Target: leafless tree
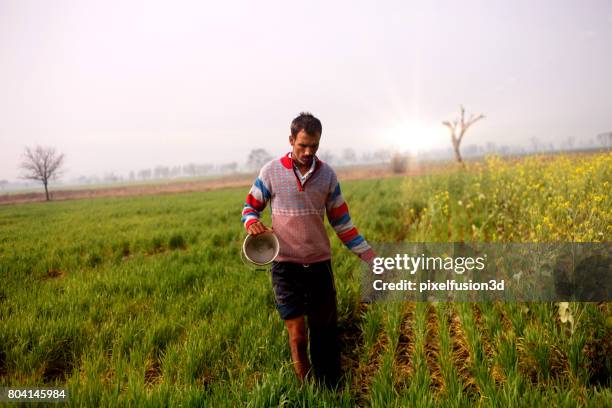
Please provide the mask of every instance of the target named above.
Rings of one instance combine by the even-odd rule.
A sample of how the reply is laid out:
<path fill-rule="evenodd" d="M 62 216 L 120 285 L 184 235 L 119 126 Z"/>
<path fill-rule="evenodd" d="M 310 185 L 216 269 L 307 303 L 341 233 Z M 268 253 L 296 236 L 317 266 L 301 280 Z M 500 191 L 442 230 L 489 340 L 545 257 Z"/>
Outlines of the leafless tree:
<path fill-rule="evenodd" d="M 394 153 L 390 150 L 386 149 L 379 149 L 373 153 L 374 160 L 383 163 L 389 162 L 392 157 Z"/>
<path fill-rule="evenodd" d="M 64 161 L 64 154 L 57 153 L 54 147 L 45 147 L 37 146 L 34 148 L 26 147 L 23 156 L 23 160 L 20 166 L 23 172 L 20 178 L 39 181 L 43 183 L 45 190 L 46 200 L 50 201 L 48 189 L 48 184 L 50 180 L 58 178 L 61 174 Z"/>
<path fill-rule="evenodd" d="M 357 156 L 355 151 L 351 148 L 345 148 L 343 151 L 342 155 L 342 159 L 345 164 L 349 164 L 353 163 L 357 161 Z"/>
<path fill-rule="evenodd" d="M 181 166 L 173 166 L 170 170 L 170 176 L 171 178 L 175 178 L 180 177 L 181 173 Z"/>
<path fill-rule="evenodd" d="M 149 180 L 151 177 L 152 173 L 151 169 L 143 169 L 138 171 L 138 177 L 143 180 Z"/>
<path fill-rule="evenodd" d="M 273 158 L 265 149 L 259 148 L 251 150 L 247 159 L 247 167 L 252 170 L 258 170 L 265 164 Z"/>
<path fill-rule="evenodd" d="M 211 164 L 200 164 L 196 165 L 195 170 L 197 176 L 204 176 L 210 173 L 214 170 L 214 166 Z"/>
<path fill-rule="evenodd" d="M 541 149 L 540 143 L 539 139 L 535 136 L 531 136 L 530 140 L 532 147 L 532 151 L 536 153 L 539 153 Z"/>
<path fill-rule="evenodd" d="M 463 163 L 462 157 L 460 151 L 460 145 L 467 130 L 476 122 L 481 119 L 485 118 L 485 116 L 481 114 L 477 116 L 472 114 L 469 120 L 465 121 L 465 110 L 462 104 L 460 107 L 460 118 L 452 121 L 445 121 L 441 123 L 450 130 L 451 135 L 451 139 L 456 160 L 460 163 Z"/>
<path fill-rule="evenodd" d="M 194 177 L 196 174 L 196 167 L 197 167 L 195 163 L 190 163 L 188 164 L 183 166 L 182 168 L 183 174 L 189 177 Z"/>
<path fill-rule="evenodd" d="M 401 174 L 405 172 L 407 168 L 408 160 L 407 156 L 403 155 L 398 152 L 395 152 L 392 156 L 390 162 L 391 170 L 396 174 Z"/>
<path fill-rule="evenodd" d="M 238 167 L 238 163 L 234 162 L 230 162 L 230 163 L 221 164 L 219 167 L 219 171 L 222 173 L 234 173 L 236 172 Z"/>
<path fill-rule="evenodd" d="M 164 179 L 169 178 L 170 174 L 170 168 L 166 166 L 159 165 L 154 168 L 153 173 L 154 171 L 154 178 L 159 179 Z"/>
<path fill-rule="evenodd" d="M 612 132 L 604 132 L 606 133 L 601 133 L 597 135 L 597 139 L 600 145 L 605 148 L 609 150 L 612 145 Z"/>
<path fill-rule="evenodd" d="M 329 164 L 333 164 L 334 160 L 335 162 L 335 158 L 334 154 L 329 151 L 324 151 L 322 152 L 317 154 L 317 155 L 320 160 Z"/>

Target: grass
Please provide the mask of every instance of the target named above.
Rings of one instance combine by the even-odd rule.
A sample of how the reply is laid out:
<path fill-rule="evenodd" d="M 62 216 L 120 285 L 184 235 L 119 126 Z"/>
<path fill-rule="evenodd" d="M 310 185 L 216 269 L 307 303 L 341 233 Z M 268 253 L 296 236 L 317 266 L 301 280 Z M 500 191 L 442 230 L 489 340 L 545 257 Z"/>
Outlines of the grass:
<path fill-rule="evenodd" d="M 556 303 L 377 303 L 366 306 L 359 305 L 360 262 L 334 237 L 332 243 L 346 380 L 336 393 L 310 384 L 299 386 L 293 375 L 285 330 L 276 312 L 268 273 L 245 268 L 239 255 L 244 232 L 239 220 L 245 189 L 229 189 L 209 192 L 0 206 L 0 386 L 62 386 L 71 390 L 71 405 L 222 406 L 473 406 L 611 406 L 612 334 L 610 303 L 570 303 L 574 327 L 560 321 Z M 610 189 L 612 154 L 504 161 L 498 158 L 431 175 L 345 182 L 343 188 L 354 222 L 371 242 L 547 242 L 552 241 L 609 242 L 612 223 Z"/>

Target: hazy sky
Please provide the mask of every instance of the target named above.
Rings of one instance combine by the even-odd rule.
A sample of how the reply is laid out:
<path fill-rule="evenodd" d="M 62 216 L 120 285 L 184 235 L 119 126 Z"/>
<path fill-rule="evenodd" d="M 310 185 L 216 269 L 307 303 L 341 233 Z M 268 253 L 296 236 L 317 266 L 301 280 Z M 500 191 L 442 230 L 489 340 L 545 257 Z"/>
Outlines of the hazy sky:
<path fill-rule="evenodd" d="M 66 154 L 67 178 L 113 171 L 121 174 L 147 167 L 196 163 L 244 162 L 251 148 L 263 147 L 276 155 L 288 150 L 289 121 L 302 110 L 310 110 L 323 121 L 322 151 L 351 147 L 360 152 L 392 145 L 405 149 L 451 146 L 441 120 L 452 119 L 462 102 L 469 112 L 483 113 L 488 117 L 469 131 L 464 143 L 528 144 L 532 137 L 559 141 L 572 137 L 578 142 L 612 129 L 612 1 L 300 1 L 209 1 L 0 1 L 0 179 L 16 180 L 23 147 L 37 144 L 54 146 Z"/>

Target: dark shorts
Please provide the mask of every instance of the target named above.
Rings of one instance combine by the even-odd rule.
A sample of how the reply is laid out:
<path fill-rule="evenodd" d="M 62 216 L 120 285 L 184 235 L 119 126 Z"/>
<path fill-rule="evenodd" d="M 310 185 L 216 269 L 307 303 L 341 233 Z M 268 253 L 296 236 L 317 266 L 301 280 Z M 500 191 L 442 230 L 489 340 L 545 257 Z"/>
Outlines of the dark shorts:
<path fill-rule="evenodd" d="M 277 308 L 281 318 L 285 320 L 303 316 L 319 316 L 326 320 L 336 317 L 336 292 L 330 260 L 307 265 L 285 262 L 272 262 L 272 283 L 274 290 Z"/>

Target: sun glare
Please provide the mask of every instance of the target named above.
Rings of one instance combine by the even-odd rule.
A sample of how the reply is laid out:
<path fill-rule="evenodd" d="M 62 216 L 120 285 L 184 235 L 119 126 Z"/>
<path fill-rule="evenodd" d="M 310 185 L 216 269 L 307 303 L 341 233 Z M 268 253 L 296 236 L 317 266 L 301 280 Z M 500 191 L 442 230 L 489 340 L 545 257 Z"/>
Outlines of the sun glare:
<path fill-rule="evenodd" d="M 446 134 L 442 125 L 429 125 L 421 123 L 417 121 L 407 121 L 398 123 L 386 129 L 384 133 L 385 142 L 393 147 L 398 149 L 402 152 L 406 152 L 414 154 L 428 150 L 438 148 L 445 147 Z"/>

